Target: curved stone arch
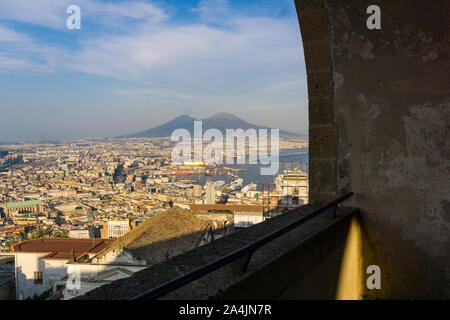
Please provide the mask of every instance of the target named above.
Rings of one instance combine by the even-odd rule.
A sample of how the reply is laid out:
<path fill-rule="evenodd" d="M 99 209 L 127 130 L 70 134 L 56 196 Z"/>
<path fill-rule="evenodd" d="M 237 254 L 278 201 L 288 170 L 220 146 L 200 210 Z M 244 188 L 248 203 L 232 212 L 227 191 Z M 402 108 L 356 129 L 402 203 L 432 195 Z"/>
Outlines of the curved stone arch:
<path fill-rule="evenodd" d="M 363 234 L 363 271 L 367 265 L 379 265 L 383 274 L 381 290 L 367 291 L 363 294 L 369 298 L 450 298 L 450 238 L 450 183 L 448 177 L 450 170 L 450 150 L 448 125 L 450 118 L 450 2 L 445 0 L 428 1 L 422 0 L 295 0 L 303 41 L 308 83 L 309 104 L 310 174 L 310 201 L 317 204 L 326 202 L 347 191 L 355 192 L 353 199 L 347 204 L 360 208 Z M 366 23 L 369 16 L 366 11 L 371 4 L 381 7 L 381 30 L 369 30 Z"/>
<path fill-rule="evenodd" d="M 331 32 L 328 15 L 328 11 L 323 0 L 311 1 L 295 0 L 299 21 L 303 44 L 307 74 L 309 106 L 309 155 L 310 203 L 322 203 L 334 199 L 336 195 L 336 181 L 337 137 L 333 107 L 333 71 L 331 55 Z"/>

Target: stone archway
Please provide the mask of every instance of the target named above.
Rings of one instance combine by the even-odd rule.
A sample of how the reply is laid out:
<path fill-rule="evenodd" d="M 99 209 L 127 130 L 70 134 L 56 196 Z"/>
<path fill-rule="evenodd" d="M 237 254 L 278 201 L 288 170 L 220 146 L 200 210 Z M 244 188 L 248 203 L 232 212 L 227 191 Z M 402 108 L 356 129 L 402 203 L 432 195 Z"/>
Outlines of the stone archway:
<path fill-rule="evenodd" d="M 364 270 L 368 265 L 375 264 L 380 266 L 383 275 L 382 289 L 363 293 L 369 298 L 450 298 L 450 255 L 448 251 L 450 228 L 450 142 L 449 131 L 450 113 L 450 2 L 445 0 L 428 1 L 424 0 L 295 0 L 303 41 L 308 81 L 310 130 L 310 202 L 315 203 L 326 202 L 340 194 L 349 191 L 356 192 L 351 204 L 361 209 L 362 215 Z M 368 30 L 366 23 L 368 17 L 366 10 L 371 4 L 381 7 L 381 30 Z"/>

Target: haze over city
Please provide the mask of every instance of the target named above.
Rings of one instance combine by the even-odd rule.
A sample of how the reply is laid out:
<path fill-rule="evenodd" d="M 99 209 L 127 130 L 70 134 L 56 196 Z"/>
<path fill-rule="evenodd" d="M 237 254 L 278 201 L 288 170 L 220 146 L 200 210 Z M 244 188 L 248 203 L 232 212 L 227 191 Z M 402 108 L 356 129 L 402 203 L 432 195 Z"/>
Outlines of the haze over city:
<path fill-rule="evenodd" d="M 206 118 L 218 112 L 229 112 L 251 123 L 301 133 L 307 131 L 307 93 L 304 60 L 297 18 L 293 1 L 284 0 L 250 1 L 205 0 L 195 1 L 109 1 L 77 0 L 76 4 L 81 8 L 81 30 L 68 30 L 66 26 L 66 8 L 74 1 L 21 1 L 5 0 L 0 3 L 0 85 L 1 99 L 0 112 L 3 122 L 0 128 L 0 142 L 27 139 L 106 137 L 126 135 L 152 128 L 184 114 L 197 118 Z"/>

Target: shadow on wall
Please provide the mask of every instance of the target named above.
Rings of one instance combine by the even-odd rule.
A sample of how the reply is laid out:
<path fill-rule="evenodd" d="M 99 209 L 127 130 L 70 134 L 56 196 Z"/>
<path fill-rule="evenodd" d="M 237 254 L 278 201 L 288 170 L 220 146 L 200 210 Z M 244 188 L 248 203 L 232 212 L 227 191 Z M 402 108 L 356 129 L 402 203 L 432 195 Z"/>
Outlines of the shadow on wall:
<path fill-rule="evenodd" d="M 34 279 L 30 279 L 22 272 L 22 268 L 18 267 L 17 269 L 16 267 L 16 285 L 21 287 L 21 289 L 17 291 L 17 295 L 16 299 L 21 300 L 41 295 L 44 290 L 41 291 L 41 288 L 36 285 Z"/>
<path fill-rule="evenodd" d="M 266 295 L 259 298 L 290 300 L 362 300 L 362 286 L 364 280 L 362 276 L 361 232 L 359 222 L 359 216 L 355 216 L 342 224 L 338 224 L 320 232 L 317 236 L 312 237 L 293 250 L 268 265 L 253 276 L 253 284 L 258 291 L 258 282 L 269 288 L 274 287 L 272 283 L 286 283 L 286 287 L 277 294 L 271 294 L 264 287 L 259 290 L 266 290 Z M 241 298 L 246 299 L 254 296 L 251 292 Z M 229 299 L 235 298 L 235 293 L 224 296 Z M 246 291 L 243 287 L 235 291 L 241 290 Z M 255 292 L 255 296 L 259 295 Z"/>
<path fill-rule="evenodd" d="M 215 271 L 167 295 L 164 299 L 312 299 L 361 299 L 361 244 L 358 217 L 349 215 L 332 221 L 324 216 L 312 226 L 300 227 L 259 249 L 254 253 L 246 273 L 239 271 L 230 264 Z M 145 292 L 163 283 L 171 280 L 241 248 L 299 217 L 299 213 L 290 212 L 216 240 L 209 244 L 182 253 L 173 248 L 174 243 L 181 243 L 185 241 L 185 237 L 156 242 L 142 246 L 136 246 L 131 249 L 139 255 L 158 256 L 149 260 L 152 265 L 148 268 L 135 273 L 128 278 L 121 279 L 89 292 L 80 299 L 128 299 Z"/>
<path fill-rule="evenodd" d="M 346 214 L 332 218 L 326 213 L 295 229 L 257 250 L 254 254 L 245 273 L 229 264 L 167 295 L 163 299 L 338 299 L 361 299 L 361 269 L 360 234 L 357 216 L 353 214 L 354 210 L 347 210 Z M 123 251 L 117 249 L 118 256 L 106 265 L 84 262 L 60 264 L 61 270 L 56 270 L 56 262 L 46 261 L 43 285 L 36 285 L 33 279 L 27 279 L 20 268 L 17 270 L 18 280 L 25 288 L 28 296 L 41 295 L 50 288 L 59 283 L 64 285 L 72 272 L 67 270 L 72 267 L 80 267 L 81 287 L 77 294 L 86 294 L 76 299 L 128 299 L 193 270 L 245 246 L 311 212 L 311 206 L 306 206 L 218 239 L 206 245 L 198 246 L 205 238 L 205 230 L 170 239 L 143 244 L 129 242 L 124 251 L 134 251 L 133 259 L 127 261 L 121 257 Z M 146 259 L 148 264 L 144 266 L 135 263 Z"/>
<path fill-rule="evenodd" d="M 16 300 L 15 287 L 14 264 L 14 260 L 10 260 L 6 259 L 2 262 L 2 257 L 0 254 L 0 300 Z"/>
<path fill-rule="evenodd" d="M 130 263 L 141 261 L 146 267 L 162 262 L 208 243 L 219 237 L 223 236 L 228 230 L 224 229 L 213 230 L 209 226 L 203 230 L 187 234 L 177 237 L 169 238 L 165 240 L 146 243 L 146 238 L 145 234 L 140 236 L 140 238 L 130 243 L 121 244 L 121 237 L 114 242 L 112 247 L 108 247 L 102 252 L 91 259 L 97 263 L 107 262 L 108 264 L 119 265 L 124 264 L 124 260 L 121 255 L 126 255 L 127 252 L 132 252 L 135 260 L 129 259 Z M 109 254 L 116 250 L 116 254 Z"/>

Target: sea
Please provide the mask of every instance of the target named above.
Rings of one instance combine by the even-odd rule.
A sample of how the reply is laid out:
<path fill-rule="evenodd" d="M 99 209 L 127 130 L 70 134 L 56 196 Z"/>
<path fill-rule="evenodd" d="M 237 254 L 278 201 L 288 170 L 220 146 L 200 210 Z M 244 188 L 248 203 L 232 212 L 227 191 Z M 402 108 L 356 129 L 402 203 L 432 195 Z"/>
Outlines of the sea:
<path fill-rule="evenodd" d="M 279 173 L 281 173 L 284 166 L 291 164 L 293 164 L 306 173 L 308 173 L 308 148 L 301 148 L 297 149 L 281 149 L 278 163 L 278 172 L 273 175 L 261 175 L 261 167 L 269 167 L 269 165 L 255 164 L 224 164 L 219 167 L 224 167 L 242 169 L 247 170 L 240 172 L 232 172 L 236 175 L 244 180 L 243 186 L 253 183 L 256 184 L 260 190 L 263 183 L 274 183 L 275 176 Z M 227 184 L 237 179 L 226 174 L 212 174 L 210 177 L 203 174 L 194 174 L 187 179 L 191 180 L 195 180 L 195 183 L 200 184 L 204 186 L 208 180 L 213 181 L 213 182 L 223 180 Z M 181 180 L 184 178 L 179 178 L 176 180 Z"/>

